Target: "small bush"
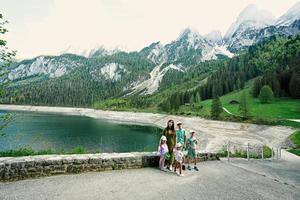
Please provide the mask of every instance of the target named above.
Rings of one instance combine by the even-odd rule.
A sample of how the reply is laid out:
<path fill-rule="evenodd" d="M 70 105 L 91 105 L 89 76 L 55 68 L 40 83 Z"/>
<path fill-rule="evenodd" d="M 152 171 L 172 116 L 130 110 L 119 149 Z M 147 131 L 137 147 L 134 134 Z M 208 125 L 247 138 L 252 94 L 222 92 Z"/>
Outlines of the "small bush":
<path fill-rule="evenodd" d="M 294 148 L 288 150 L 289 152 L 294 154 L 300 156 L 300 131 L 298 131 L 294 132 L 291 136 L 290 134 L 289 138 L 295 146 Z"/>
<path fill-rule="evenodd" d="M 259 99 L 261 103 L 271 103 L 273 101 L 274 97 L 273 91 L 272 90 L 270 86 L 266 85 L 262 87 L 259 94 Z"/>
<path fill-rule="evenodd" d="M 78 154 L 84 154 L 86 152 L 84 148 L 79 146 L 77 147 L 75 147 L 71 152 L 71 153 Z"/>

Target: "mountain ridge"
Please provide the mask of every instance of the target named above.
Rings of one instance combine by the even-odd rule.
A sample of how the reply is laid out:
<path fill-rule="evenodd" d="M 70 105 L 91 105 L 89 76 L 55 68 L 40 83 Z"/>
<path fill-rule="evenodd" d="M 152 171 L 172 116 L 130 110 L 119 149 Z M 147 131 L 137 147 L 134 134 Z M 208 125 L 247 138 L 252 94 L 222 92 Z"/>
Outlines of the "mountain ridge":
<path fill-rule="evenodd" d="M 87 87 L 94 88 L 98 87 L 97 91 L 102 94 L 91 94 L 92 98 L 97 95 L 103 98 L 107 98 L 117 96 L 125 96 L 141 94 L 144 95 L 150 95 L 159 91 L 161 82 L 169 82 L 164 80 L 165 76 L 171 73 L 176 73 L 179 79 L 181 74 L 185 73 L 202 63 L 212 60 L 225 59 L 231 58 L 246 50 L 249 46 L 273 36 L 287 36 L 296 34 L 300 32 L 300 17 L 288 25 L 278 26 L 275 21 L 270 25 L 265 26 L 265 24 L 260 22 L 256 23 L 257 16 L 250 18 L 249 13 L 263 12 L 252 6 L 244 9 L 239 16 L 241 15 L 243 19 L 233 23 L 234 27 L 230 38 L 222 37 L 221 33 L 216 30 L 204 35 L 199 34 L 198 31 L 190 27 L 183 30 L 175 40 L 163 45 L 160 41 L 154 42 L 139 51 L 128 52 L 116 49 L 109 51 L 102 46 L 84 52 L 85 56 L 67 53 L 57 56 L 39 56 L 33 59 L 24 60 L 14 64 L 8 68 L 7 75 L 2 78 L 5 81 L 11 81 L 14 88 L 20 90 L 25 87 L 30 88 L 29 84 L 50 84 L 54 89 L 50 88 L 48 90 L 54 90 L 59 82 L 70 91 L 71 83 L 79 88 L 83 88 Z M 300 4 L 296 4 L 296 8 L 291 8 L 284 16 L 290 16 L 294 19 L 295 15 L 293 14 Z M 261 21 L 270 23 L 273 19 L 267 15 L 266 19 Z M 112 91 L 101 91 L 108 89 Z M 76 91 L 72 90 L 72 94 Z"/>

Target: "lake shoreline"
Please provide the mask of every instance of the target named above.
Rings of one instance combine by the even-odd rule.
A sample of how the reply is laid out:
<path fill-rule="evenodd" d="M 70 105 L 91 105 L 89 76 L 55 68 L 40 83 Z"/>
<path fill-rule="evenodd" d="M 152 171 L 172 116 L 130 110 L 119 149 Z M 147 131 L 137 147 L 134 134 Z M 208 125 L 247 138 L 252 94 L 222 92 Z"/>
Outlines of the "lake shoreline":
<path fill-rule="evenodd" d="M 209 120 L 197 117 L 176 116 L 174 115 L 134 112 L 114 111 L 107 111 L 88 108 L 61 107 L 12 105 L 0 104 L 0 110 L 15 111 L 45 112 L 48 113 L 57 113 L 67 115 L 75 115 L 107 120 L 112 122 L 119 123 L 156 126 L 160 128 L 164 128 L 168 120 L 172 119 L 175 121 L 182 121 L 186 130 L 195 130 L 201 142 L 199 149 L 204 152 L 215 152 L 220 151 L 227 142 L 229 140 L 240 145 L 244 145 L 248 143 L 255 145 L 267 145 L 271 147 L 279 147 L 294 130 L 287 127 L 271 126 L 251 124 L 233 122 L 229 122 Z"/>

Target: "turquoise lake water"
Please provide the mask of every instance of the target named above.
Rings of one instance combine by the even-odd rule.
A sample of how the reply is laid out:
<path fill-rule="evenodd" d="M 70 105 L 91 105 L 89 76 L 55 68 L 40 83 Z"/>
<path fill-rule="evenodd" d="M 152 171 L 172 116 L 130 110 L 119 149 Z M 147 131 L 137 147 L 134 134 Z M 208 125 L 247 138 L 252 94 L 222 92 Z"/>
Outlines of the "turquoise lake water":
<path fill-rule="evenodd" d="M 49 149 L 69 151 L 77 147 L 82 147 L 89 152 L 121 152 L 144 151 L 156 151 L 158 145 L 161 132 L 161 129 L 149 126 L 131 125 L 118 124 L 103 120 L 79 116 L 70 116 L 66 115 L 31 112 L 10 112 L 13 116 L 13 121 L 6 127 L 2 130 L 3 136 L 0 136 L 0 150 L 16 149 L 24 147 L 30 147 L 35 150 L 44 150 Z M 4 115 L 6 111 L 0 111 L 0 115 Z"/>

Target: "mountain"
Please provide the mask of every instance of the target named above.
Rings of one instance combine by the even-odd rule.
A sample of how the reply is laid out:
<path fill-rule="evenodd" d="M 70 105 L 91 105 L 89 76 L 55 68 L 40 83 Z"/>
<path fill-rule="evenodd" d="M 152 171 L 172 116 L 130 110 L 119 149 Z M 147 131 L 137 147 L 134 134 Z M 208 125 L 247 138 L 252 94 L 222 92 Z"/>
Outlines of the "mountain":
<path fill-rule="evenodd" d="M 225 41 L 231 38 L 238 32 L 242 32 L 243 30 L 250 29 L 260 29 L 273 24 L 275 20 L 275 18 L 267 11 L 258 9 L 256 5 L 250 4 L 239 14 L 236 20 L 229 28 L 224 37 Z"/>
<path fill-rule="evenodd" d="M 295 21 L 299 19 L 300 19 L 300 2 L 298 2 L 276 21 L 276 26 L 288 26 L 290 25 Z"/>
<path fill-rule="evenodd" d="M 150 73 L 150 78 L 145 81 L 139 83 L 133 87 L 131 92 L 126 95 L 139 94 L 152 94 L 158 90 L 161 82 L 166 74 L 170 71 L 176 71 L 179 73 L 183 73 L 188 70 L 190 66 L 196 65 L 197 63 L 202 62 L 207 60 L 216 59 L 220 56 L 229 57 L 233 56 L 222 44 L 222 37 L 220 32 L 213 32 L 205 36 L 201 36 L 195 29 L 188 28 L 183 30 L 179 37 L 173 41 L 168 44 L 164 45 L 159 42 L 154 43 L 147 47 L 141 50 L 140 53 L 152 61 L 156 65 Z"/>
<path fill-rule="evenodd" d="M 206 39 L 216 44 L 221 45 L 222 45 L 223 41 L 223 38 L 221 32 L 217 30 L 214 30 L 209 33 L 203 36 L 206 38 Z"/>
<path fill-rule="evenodd" d="M 260 10 L 254 5 L 249 5 L 240 13 L 236 20 L 229 28 L 224 37 L 225 42 L 231 52 L 236 52 L 245 47 L 251 46 L 256 40 L 255 33 L 256 33 L 261 29 L 269 26 L 273 24 L 275 20 L 275 19 L 271 14 L 266 11 L 262 10 Z"/>
<path fill-rule="evenodd" d="M 99 45 L 95 45 L 95 46 L 88 48 L 84 49 L 80 47 L 72 46 L 70 46 L 64 50 L 60 52 L 60 55 L 65 54 L 73 54 L 85 57 L 87 58 L 99 56 L 105 56 L 114 54 L 120 52 L 126 52 L 126 50 L 118 46 L 111 50 L 107 50 L 104 46 Z"/>
<path fill-rule="evenodd" d="M 254 5 L 250 5 L 243 10 L 240 14 L 237 19 L 230 27 L 224 37 L 224 41 L 227 48 L 230 52 L 235 53 L 245 50 L 250 46 L 256 43 L 264 40 L 272 36 L 287 36 L 295 34 L 299 32 L 300 28 L 299 24 L 300 16 L 299 12 L 300 10 L 300 3 L 297 3 L 284 14 L 276 21 L 267 11 L 259 10 Z"/>
<path fill-rule="evenodd" d="M 69 54 L 65 54 L 60 56 L 40 56 L 36 58 L 29 60 L 25 60 L 18 63 L 13 64 L 9 69 L 7 76 L 7 81 L 15 81 L 32 77 L 42 76 L 46 78 L 56 78 L 67 74 L 71 71 L 82 66 L 81 60 L 84 59 L 80 56 Z"/>
<path fill-rule="evenodd" d="M 25 99 L 31 99 L 28 103 L 41 102 L 46 104 L 50 103 L 72 105 L 88 105 L 94 101 L 114 97 L 138 95 L 151 95 L 180 81 L 171 79 L 181 79 L 185 74 L 205 78 L 222 65 L 223 61 L 233 57 L 244 51 L 254 44 L 264 41 L 273 36 L 286 36 L 294 35 L 300 32 L 299 3 L 290 9 L 276 21 L 268 12 L 259 9 L 253 5 L 247 6 L 238 16 L 236 20 L 230 27 L 224 37 L 216 30 L 204 35 L 199 34 L 197 30 L 190 28 L 185 28 L 176 39 L 166 44 L 155 42 L 137 52 L 130 52 L 124 51 L 119 48 L 108 50 L 101 46 L 95 46 L 87 50 L 73 47 L 69 47 L 57 56 L 39 56 L 33 59 L 13 63 L 8 69 L 7 73 L 2 77 L 2 81 L 11 83 L 8 89 L 12 94 L 21 93 Z M 216 64 L 212 60 L 221 60 Z M 47 101 L 42 100 L 47 96 Z"/>

